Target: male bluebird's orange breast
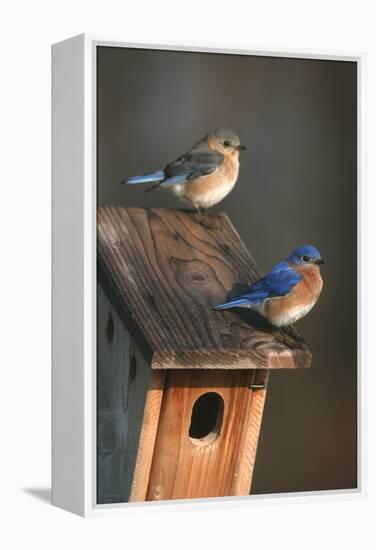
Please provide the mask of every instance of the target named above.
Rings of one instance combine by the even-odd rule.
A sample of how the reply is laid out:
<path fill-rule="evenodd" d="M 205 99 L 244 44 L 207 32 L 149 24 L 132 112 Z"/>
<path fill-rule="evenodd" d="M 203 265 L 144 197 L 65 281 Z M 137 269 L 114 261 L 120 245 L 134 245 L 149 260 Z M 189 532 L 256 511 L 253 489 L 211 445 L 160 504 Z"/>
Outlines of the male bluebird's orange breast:
<path fill-rule="evenodd" d="M 302 279 L 286 296 L 275 298 L 271 298 L 265 305 L 265 314 L 271 321 L 278 326 L 281 324 L 290 324 L 284 322 L 288 319 L 291 323 L 297 320 L 307 313 L 315 304 L 321 292 L 323 284 L 320 272 L 319 267 L 315 265 L 309 268 L 303 267 L 295 267 L 302 277 Z"/>
<path fill-rule="evenodd" d="M 320 268 L 316 265 L 314 265 L 309 268 L 301 267 L 295 267 L 295 270 L 301 274 L 303 278 L 302 284 L 303 283 L 305 288 L 305 292 L 309 294 L 314 298 L 318 298 L 319 295 L 322 289 L 323 283 L 320 271 Z"/>

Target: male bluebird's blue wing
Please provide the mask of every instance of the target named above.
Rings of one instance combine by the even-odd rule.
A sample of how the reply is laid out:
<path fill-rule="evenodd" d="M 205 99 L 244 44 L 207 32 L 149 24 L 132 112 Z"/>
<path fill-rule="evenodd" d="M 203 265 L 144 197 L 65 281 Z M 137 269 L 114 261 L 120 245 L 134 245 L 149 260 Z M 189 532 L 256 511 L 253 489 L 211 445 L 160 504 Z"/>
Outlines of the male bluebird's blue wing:
<path fill-rule="evenodd" d="M 303 277 L 296 271 L 285 261 L 278 264 L 263 278 L 254 283 L 247 292 L 215 307 L 215 309 L 225 309 L 233 307 L 243 307 L 248 305 L 257 304 L 269 298 L 285 296 Z"/>
<path fill-rule="evenodd" d="M 163 170 L 150 174 L 132 177 L 125 181 L 128 184 L 153 183 L 157 184 L 152 189 L 156 187 L 174 185 L 183 183 L 211 173 L 219 167 L 223 161 L 223 155 L 217 152 L 211 150 L 206 141 L 202 140 L 186 153 L 171 163 Z"/>

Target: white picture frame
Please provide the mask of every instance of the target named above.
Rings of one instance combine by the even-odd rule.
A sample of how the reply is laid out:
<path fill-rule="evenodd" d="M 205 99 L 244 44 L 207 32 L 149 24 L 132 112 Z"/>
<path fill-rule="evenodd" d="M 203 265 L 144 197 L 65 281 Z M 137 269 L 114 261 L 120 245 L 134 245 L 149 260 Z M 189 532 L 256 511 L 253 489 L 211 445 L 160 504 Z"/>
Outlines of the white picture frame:
<path fill-rule="evenodd" d="M 365 224 L 364 123 L 365 96 L 364 87 L 366 57 L 364 53 L 344 54 L 340 52 L 297 51 L 289 50 L 279 51 L 253 48 L 248 45 L 241 48 L 220 44 L 134 44 L 83 34 L 52 45 L 52 158 L 53 276 L 52 290 L 53 296 L 52 397 L 53 401 L 52 436 L 52 501 L 54 505 L 83 516 L 88 516 L 118 513 L 142 513 L 145 506 L 154 510 L 239 506 L 245 507 L 276 502 L 293 502 L 335 499 L 363 498 L 366 494 L 365 425 L 365 317 L 365 260 L 363 252 Z M 265 56 L 354 61 L 358 68 L 358 266 L 358 488 L 345 490 L 209 499 L 96 505 L 96 242 L 96 50 L 99 45 L 123 48 L 152 48 L 183 51 L 229 53 L 242 55 Z"/>

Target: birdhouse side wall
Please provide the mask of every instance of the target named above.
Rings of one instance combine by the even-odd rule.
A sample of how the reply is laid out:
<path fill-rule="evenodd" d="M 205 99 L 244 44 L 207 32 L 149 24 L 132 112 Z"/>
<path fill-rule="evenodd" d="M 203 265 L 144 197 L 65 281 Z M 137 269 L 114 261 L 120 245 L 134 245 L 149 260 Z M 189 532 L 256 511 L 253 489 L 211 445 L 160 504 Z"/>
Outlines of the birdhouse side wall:
<path fill-rule="evenodd" d="M 151 368 L 133 341 L 101 287 L 98 285 L 97 302 L 97 504 L 124 502 L 129 500 L 136 462 L 147 394 L 151 378 Z"/>

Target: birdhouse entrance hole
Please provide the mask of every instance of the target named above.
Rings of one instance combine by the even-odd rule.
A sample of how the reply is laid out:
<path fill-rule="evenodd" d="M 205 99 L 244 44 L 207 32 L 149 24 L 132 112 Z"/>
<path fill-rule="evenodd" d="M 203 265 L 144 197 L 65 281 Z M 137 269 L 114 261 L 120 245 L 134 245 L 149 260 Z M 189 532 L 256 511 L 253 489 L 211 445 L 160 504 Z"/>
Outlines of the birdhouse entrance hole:
<path fill-rule="evenodd" d="M 192 409 L 191 421 L 189 431 L 189 436 L 192 442 L 197 445 L 207 445 L 213 442 L 219 435 L 223 419 L 224 405 L 223 398 L 217 393 L 211 391 L 200 396 L 195 402 Z"/>

